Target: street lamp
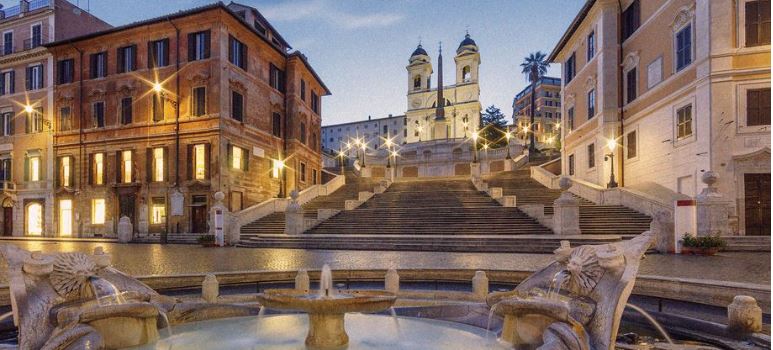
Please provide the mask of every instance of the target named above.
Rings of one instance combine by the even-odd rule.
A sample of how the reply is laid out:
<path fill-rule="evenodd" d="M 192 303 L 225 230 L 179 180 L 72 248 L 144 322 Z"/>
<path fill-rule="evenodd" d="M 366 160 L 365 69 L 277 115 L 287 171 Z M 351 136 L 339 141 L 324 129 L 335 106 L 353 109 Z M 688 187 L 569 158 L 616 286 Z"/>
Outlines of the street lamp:
<path fill-rule="evenodd" d="M 391 168 L 390 157 L 392 152 L 391 151 L 392 142 L 391 137 L 390 139 L 388 134 L 385 143 L 386 148 L 387 146 L 387 163 L 386 167 L 389 168 Z"/>
<path fill-rule="evenodd" d="M 605 155 L 605 161 L 609 160 L 611 165 L 610 168 L 611 171 L 610 176 L 610 180 L 606 187 L 611 188 L 615 188 L 619 186 L 615 180 L 614 167 L 615 166 L 614 159 L 614 152 L 617 145 L 615 139 L 611 139 L 607 141 L 607 146 L 610 150 L 609 154 Z"/>
<path fill-rule="evenodd" d="M 478 162 L 477 155 L 478 150 L 477 149 L 477 141 L 479 136 L 477 130 L 476 130 L 472 133 L 472 137 L 473 143 L 472 142 L 473 152 L 473 163 L 477 163 Z"/>
<path fill-rule="evenodd" d="M 360 143 L 360 145 L 362 152 L 362 163 L 361 165 L 363 168 L 366 167 L 365 160 L 366 156 L 367 142 L 364 141 Z"/>
<path fill-rule="evenodd" d="M 343 176 L 344 172 L 344 153 L 339 144 L 338 158 L 339 156 L 340 171 Z"/>
<path fill-rule="evenodd" d="M 397 166 L 397 159 L 396 161 L 398 154 L 399 153 L 395 150 L 391 152 L 391 156 L 394 158 L 394 164 L 396 168 Z"/>
<path fill-rule="evenodd" d="M 511 158 L 510 149 L 510 140 L 512 136 L 509 130 L 505 132 L 505 135 L 507 143 L 507 154 L 506 159 L 509 160 L 513 158 Z"/>
<path fill-rule="evenodd" d="M 528 138 L 529 132 L 529 127 L 525 125 L 524 125 L 522 129 L 522 131 L 524 135 L 524 148 L 526 148 L 527 144 L 527 142 L 526 144 Z"/>

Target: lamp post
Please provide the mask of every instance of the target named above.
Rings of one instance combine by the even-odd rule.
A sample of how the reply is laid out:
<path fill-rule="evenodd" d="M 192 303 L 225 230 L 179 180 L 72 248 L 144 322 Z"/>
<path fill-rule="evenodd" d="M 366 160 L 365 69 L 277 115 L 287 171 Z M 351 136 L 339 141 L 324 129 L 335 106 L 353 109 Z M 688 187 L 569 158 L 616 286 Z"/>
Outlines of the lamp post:
<path fill-rule="evenodd" d="M 611 165 L 609 170 L 611 170 L 609 183 L 607 185 L 608 188 L 615 188 L 619 186 L 615 180 L 614 167 L 615 166 L 614 159 L 614 153 L 617 143 L 616 145 L 616 140 L 612 139 L 607 142 L 607 146 L 611 151 L 605 157 L 605 161 L 609 160 Z"/>
<path fill-rule="evenodd" d="M 390 139 L 388 135 L 387 134 L 387 138 L 385 142 L 385 146 L 387 147 L 387 163 L 386 168 L 391 168 L 391 165 L 390 158 L 392 154 L 391 148 L 392 144 L 392 140 Z"/>
<path fill-rule="evenodd" d="M 522 129 L 522 131 L 524 135 L 524 147 L 525 149 L 527 145 L 527 141 L 529 133 L 529 127 L 525 125 L 524 125 Z"/>
<path fill-rule="evenodd" d="M 360 145 L 362 152 L 362 166 L 363 168 L 366 167 L 366 160 L 365 162 L 366 154 L 367 144 L 364 140 Z"/>
<path fill-rule="evenodd" d="M 476 130 L 472 133 L 472 137 L 473 143 L 472 142 L 473 152 L 473 163 L 478 163 L 477 154 L 478 150 L 477 149 L 477 141 L 479 136 L 477 130 Z"/>
<path fill-rule="evenodd" d="M 512 136 L 509 130 L 508 129 L 505 133 L 505 135 L 507 143 L 506 148 L 507 146 L 507 154 L 506 159 L 509 160 L 513 158 L 511 158 L 510 149 L 510 140 Z"/>
<path fill-rule="evenodd" d="M 340 171 L 343 176 L 344 172 L 344 153 L 339 144 L 339 150 L 338 154 L 340 167 Z"/>

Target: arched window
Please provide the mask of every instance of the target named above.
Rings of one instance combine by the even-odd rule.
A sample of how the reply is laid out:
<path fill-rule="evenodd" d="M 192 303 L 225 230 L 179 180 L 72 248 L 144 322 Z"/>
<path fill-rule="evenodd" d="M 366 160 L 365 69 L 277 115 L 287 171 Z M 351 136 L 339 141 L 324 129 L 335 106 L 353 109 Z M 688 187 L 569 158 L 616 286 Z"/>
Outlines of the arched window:
<path fill-rule="evenodd" d="M 26 211 L 26 230 L 27 235 L 34 236 L 38 236 L 42 235 L 43 231 L 43 206 L 39 203 L 35 202 L 28 205 Z"/>
<path fill-rule="evenodd" d="M 419 90 L 421 87 L 421 77 L 418 75 L 417 74 L 414 78 L 413 82 L 413 86 L 414 90 Z"/>
<path fill-rule="evenodd" d="M 471 69 L 469 65 L 463 67 L 462 72 L 463 81 L 466 82 L 470 82 L 471 80 Z"/>

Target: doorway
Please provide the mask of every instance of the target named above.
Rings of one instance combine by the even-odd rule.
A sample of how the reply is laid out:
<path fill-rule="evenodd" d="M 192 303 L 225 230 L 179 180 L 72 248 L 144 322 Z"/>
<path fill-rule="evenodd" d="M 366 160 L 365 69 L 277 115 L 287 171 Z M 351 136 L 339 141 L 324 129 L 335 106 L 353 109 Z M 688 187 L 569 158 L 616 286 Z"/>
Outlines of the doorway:
<path fill-rule="evenodd" d="M 137 205 L 136 198 L 136 194 L 119 194 L 119 214 L 118 219 L 120 220 L 121 217 L 126 216 L 129 218 L 133 226 L 136 227 L 135 216 L 135 209 Z"/>
<path fill-rule="evenodd" d="M 763 236 L 770 236 L 771 232 L 770 224 L 771 218 L 771 212 L 770 201 L 771 197 L 770 188 L 771 173 L 763 173 L 761 174 L 744 174 L 745 216 L 745 229 L 746 235 Z"/>
<path fill-rule="evenodd" d="M 3 206 L 3 231 L 2 236 L 13 236 L 13 207 L 9 206 Z"/>
<path fill-rule="evenodd" d="M 207 199 L 206 195 L 196 195 L 192 196 L 191 219 L 191 232 L 201 234 L 208 233 L 207 216 L 207 205 L 206 203 Z"/>

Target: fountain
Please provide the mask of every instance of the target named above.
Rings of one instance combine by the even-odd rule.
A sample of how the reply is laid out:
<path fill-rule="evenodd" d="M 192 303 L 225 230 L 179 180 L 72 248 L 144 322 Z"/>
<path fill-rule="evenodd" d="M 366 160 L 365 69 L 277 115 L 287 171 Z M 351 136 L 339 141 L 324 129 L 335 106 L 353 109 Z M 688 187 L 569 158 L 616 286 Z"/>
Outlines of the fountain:
<path fill-rule="evenodd" d="M 334 348 L 348 344 L 349 338 L 346 332 L 344 322 L 346 313 L 372 313 L 387 310 L 395 303 L 396 295 L 383 291 L 337 291 L 332 289 L 332 275 L 329 265 L 324 265 L 321 273 L 319 293 L 314 294 L 309 291 L 301 291 L 293 289 L 285 289 L 269 290 L 257 296 L 259 301 L 266 308 L 285 310 L 300 311 L 308 313 L 309 327 L 305 342 L 307 346 L 318 348 Z"/>

